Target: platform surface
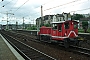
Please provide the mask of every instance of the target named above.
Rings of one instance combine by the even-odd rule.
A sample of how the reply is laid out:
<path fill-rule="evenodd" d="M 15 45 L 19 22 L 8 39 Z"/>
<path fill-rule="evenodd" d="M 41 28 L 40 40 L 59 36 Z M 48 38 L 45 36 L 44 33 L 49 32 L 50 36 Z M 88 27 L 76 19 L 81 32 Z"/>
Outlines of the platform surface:
<path fill-rule="evenodd" d="M 5 39 L 4 37 L 3 39 L 3 37 L 0 33 L 0 60 L 26 60 L 12 47 Z"/>

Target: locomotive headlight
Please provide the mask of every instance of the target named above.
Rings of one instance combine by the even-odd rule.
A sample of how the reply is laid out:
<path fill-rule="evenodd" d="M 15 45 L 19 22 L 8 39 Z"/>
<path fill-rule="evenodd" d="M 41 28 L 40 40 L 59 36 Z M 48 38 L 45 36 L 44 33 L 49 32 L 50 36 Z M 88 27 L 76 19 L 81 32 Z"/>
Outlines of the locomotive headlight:
<path fill-rule="evenodd" d="M 72 23 L 73 25 L 73 22 Z"/>

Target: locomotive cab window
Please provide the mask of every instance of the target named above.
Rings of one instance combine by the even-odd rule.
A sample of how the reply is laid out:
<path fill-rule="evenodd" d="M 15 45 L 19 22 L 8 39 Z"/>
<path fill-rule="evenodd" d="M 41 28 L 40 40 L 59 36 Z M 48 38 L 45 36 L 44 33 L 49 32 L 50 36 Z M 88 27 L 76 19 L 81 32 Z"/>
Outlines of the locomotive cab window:
<path fill-rule="evenodd" d="M 78 27 L 78 25 L 75 21 L 74 23 L 74 29 L 77 29 Z"/>
<path fill-rule="evenodd" d="M 69 29 L 69 22 L 66 22 L 65 25 L 65 29 Z"/>
<path fill-rule="evenodd" d="M 62 31 L 62 27 L 61 23 L 58 27 L 58 31 L 61 32 Z"/>
<path fill-rule="evenodd" d="M 57 24 L 53 24 L 53 29 L 57 29 Z"/>

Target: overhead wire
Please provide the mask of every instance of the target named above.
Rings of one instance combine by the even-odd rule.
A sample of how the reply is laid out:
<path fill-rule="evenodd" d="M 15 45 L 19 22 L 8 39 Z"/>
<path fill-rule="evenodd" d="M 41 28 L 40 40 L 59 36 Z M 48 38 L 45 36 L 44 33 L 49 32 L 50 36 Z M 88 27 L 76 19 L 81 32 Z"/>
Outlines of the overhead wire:
<path fill-rule="evenodd" d="M 76 0 L 69 2 L 61 5 L 50 8 L 49 8 L 45 10 L 42 11 L 46 11 L 52 9 L 59 7 L 66 5 L 77 2 L 77 1 L 81 1 L 79 0 Z M 48 3 L 43 3 L 45 4 L 41 4 L 44 5 Z M 39 13 L 38 11 L 37 13 Z M 36 14 L 35 12 L 34 14 Z M 50 2 L 50 1 L 49 0 L 49 2 Z M 41 6 L 40 5 L 40 7 L 41 7 Z"/>
<path fill-rule="evenodd" d="M 16 0 L 16 1 L 10 9 L 11 10 L 15 5 L 18 1 L 19 0 Z"/>
<path fill-rule="evenodd" d="M 52 9 L 59 7 L 70 4 L 81 0 L 75 0 L 70 2 L 57 6 L 44 10 L 45 11 Z M 18 9 L 14 11 L 16 12 L 13 13 L 17 12 L 17 10 L 18 10 L 26 3 L 30 0 L 28 0 L 18 8 L 16 8 Z M 47 3 L 43 4 L 44 5 Z M 84 10 L 86 10 L 85 8 Z M 79 11 L 78 9 L 77 11 Z M 81 9 L 80 11 L 82 11 Z M 37 13 L 39 13 L 38 11 Z M 35 12 L 34 14 L 36 14 Z"/>
<path fill-rule="evenodd" d="M 19 0 L 16 0 L 16 2 L 14 4 L 10 9 L 12 11 L 11 9 L 13 9 L 13 8 L 18 1 Z M 9 16 L 14 17 L 12 15 Z M 13 14 L 14 16 L 14 13 Z M 10 18 L 10 20 L 11 20 L 11 19 Z"/>
<path fill-rule="evenodd" d="M 85 4 L 85 1 L 83 2 L 77 3 L 73 5 L 68 6 L 70 7 L 75 6 L 82 4 Z M 63 8 L 59 8 L 62 9 L 67 8 L 69 7 L 61 7 Z M 89 2 L 87 1 L 86 1 L 87 4 Z"/>
<path fill-rule="evenodd" d="M 28 0 L 18 8 L 17 9 L 17 10 L 16 9 L 14 13 L 23 6 L 23 5 L 29 1 L 30 0 Z M 52 1 L 53 0 L 50 1 L 43 4 L 41 5 L 44 5 Z M 39 6 L 35 8 L 41 7 L 42 6 Z"/>
<path fill-rule="evenodd" d="M 30 0 L 28 0 L 24 2 L 21 6 L 16 9 L 13 13 L 15 15 L 16 12 L 25 4 Z M 19 0 L 15 1 L 17 2 Z M 16 4 L 16 3 L 15 2 L 15 4 Z M 11 19 L 10 18 L 10 20 L 11 20 Z"/>
<path fill-rule="evenodd" d="M 90 7 L 88 8 L 86 8 L 74 11 L 70 11 L 70 12 L 74 12 L 74 13 L 78 11 L 80 11 L 89 10 L 90 8 Z M 89 3 L 89 0 L 86 1 Z M 83 3 L 85 3 L 84 1 Z M 79 4 L 81 4 L 80 2 Z"/>
<path fill-rule="evenodd" d="M 14 0 L 12 0 L 10 1 L 1 7 L 4 7 L 13 1 Z M 5 14 L 7 13 L 2 13 Z M 11 14 L 10 16 L 12 16 Z M 17 1 L 18 1 L 19 0 L 17 0 Z M 16 3 L 15 2 L 15 4 L 16 4 Z M 13 13 L 12 12 L 12 14 L 13 14 Z"/>
<path fill-rule="evenodd" d="M 4 7 L 13 1 L 14 0 L 12 0 L 10 1 L 1 7 Z"/>
<path fill-rule="evenodd" d="M 81 9 L 82 10 L 71 11 L 72 12 L 81 11 L 85 10 L 89 10 L 90 8 L 89 6 L 89 8 Z"/>
<path fill-rule="evenodd" d="M 42 5 L 43 6 L 52 1 L 54 0 L 49 0 L 51 1 L 46 2 L 35 8 L 35 9 L 40 7 L 40 9 Z M 35 12 L 37 13 L 32 13 L 35 14 L 40 12 Z M 25 15 L 28 16 L 30 15 Z"/>
<path fill-rule="evenodd" d="M 70 4 L 74 3 L 78 1 L 81 1 L 79 0 L 75 0 L 61 5 L 60 5 L 50 8 L 49 8 L 45 10 L 44 11 L 52 9 L 59 7 Z"/>
<path fill-rule="evenodd" d="M 21 6 L 16 9 L 13 13 L 15 15 L 16 12 L 25 4 L 30 0 L 28 0 L 24 2 Z M 15 4 L 13 6 L 17 3 L 18 0 L 17 0 Z"/>
<path fill-rule="evenodd" d="M 41 6 L 35 7 L 38 8 L 40 7 L 40 9 L 42 5 L 43 6 L 50 2 L 52 2 L 52 0 L 51 0 L 47 2 L 40 5 Z M 34 15 L 40 12 L 35 12 L 37 13 L 32 13 L 31 15 Z M 30 15 L 26 15 L 25 17 L 28 16 Z"/>
<path fill-rule="evenodd" d="M 49 8 L 45 10 L 42 11 L 46 11 L 52 9 L 59 7 L 66 5 L 77 2 L 77 1 L 81 1 L 79 0 L 76 0 L 69 2 L 61 5 L 50 8 Z M 47 3 L 43 4 L 44 5 Z M 37 13 L 39 13 L 38 11 Z M 36 14 L 36 13 L 35 12 L 35 14 Z"/>
<path fill-rule="evenodd" d="M 16 9 L 14 13 L 15 13 L 25 4 L 30 0 L 28 0 L 24 2 L 21 6 Z"/>
<path fill-rule="evenodd" d="M 14 13 L 18 11 L 23 5 L 29 1 L 30 0 L 28 0 L 18 8 L 16 9 Z M 13 1 L 14 0 L 11 0 L 11 1 L 2 6 L 3 7 L 4 7 L 9 4 L 9 3 Z M 18 1 L 19 0 L 17 0 L 17 1 Z M 15 2 L 15 4 L 16 4 L 16 3 Z"/>

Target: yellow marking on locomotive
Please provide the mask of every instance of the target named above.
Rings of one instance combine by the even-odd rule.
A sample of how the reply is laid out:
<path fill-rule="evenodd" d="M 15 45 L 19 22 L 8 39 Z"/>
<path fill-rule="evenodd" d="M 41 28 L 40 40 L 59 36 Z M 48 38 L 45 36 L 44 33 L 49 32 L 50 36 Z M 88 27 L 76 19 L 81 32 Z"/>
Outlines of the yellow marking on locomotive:
<path fill-rule="evenodd" d="M 86 40 L 84 38 L 80 37 L 79 36 L 78 40 Z"/>

